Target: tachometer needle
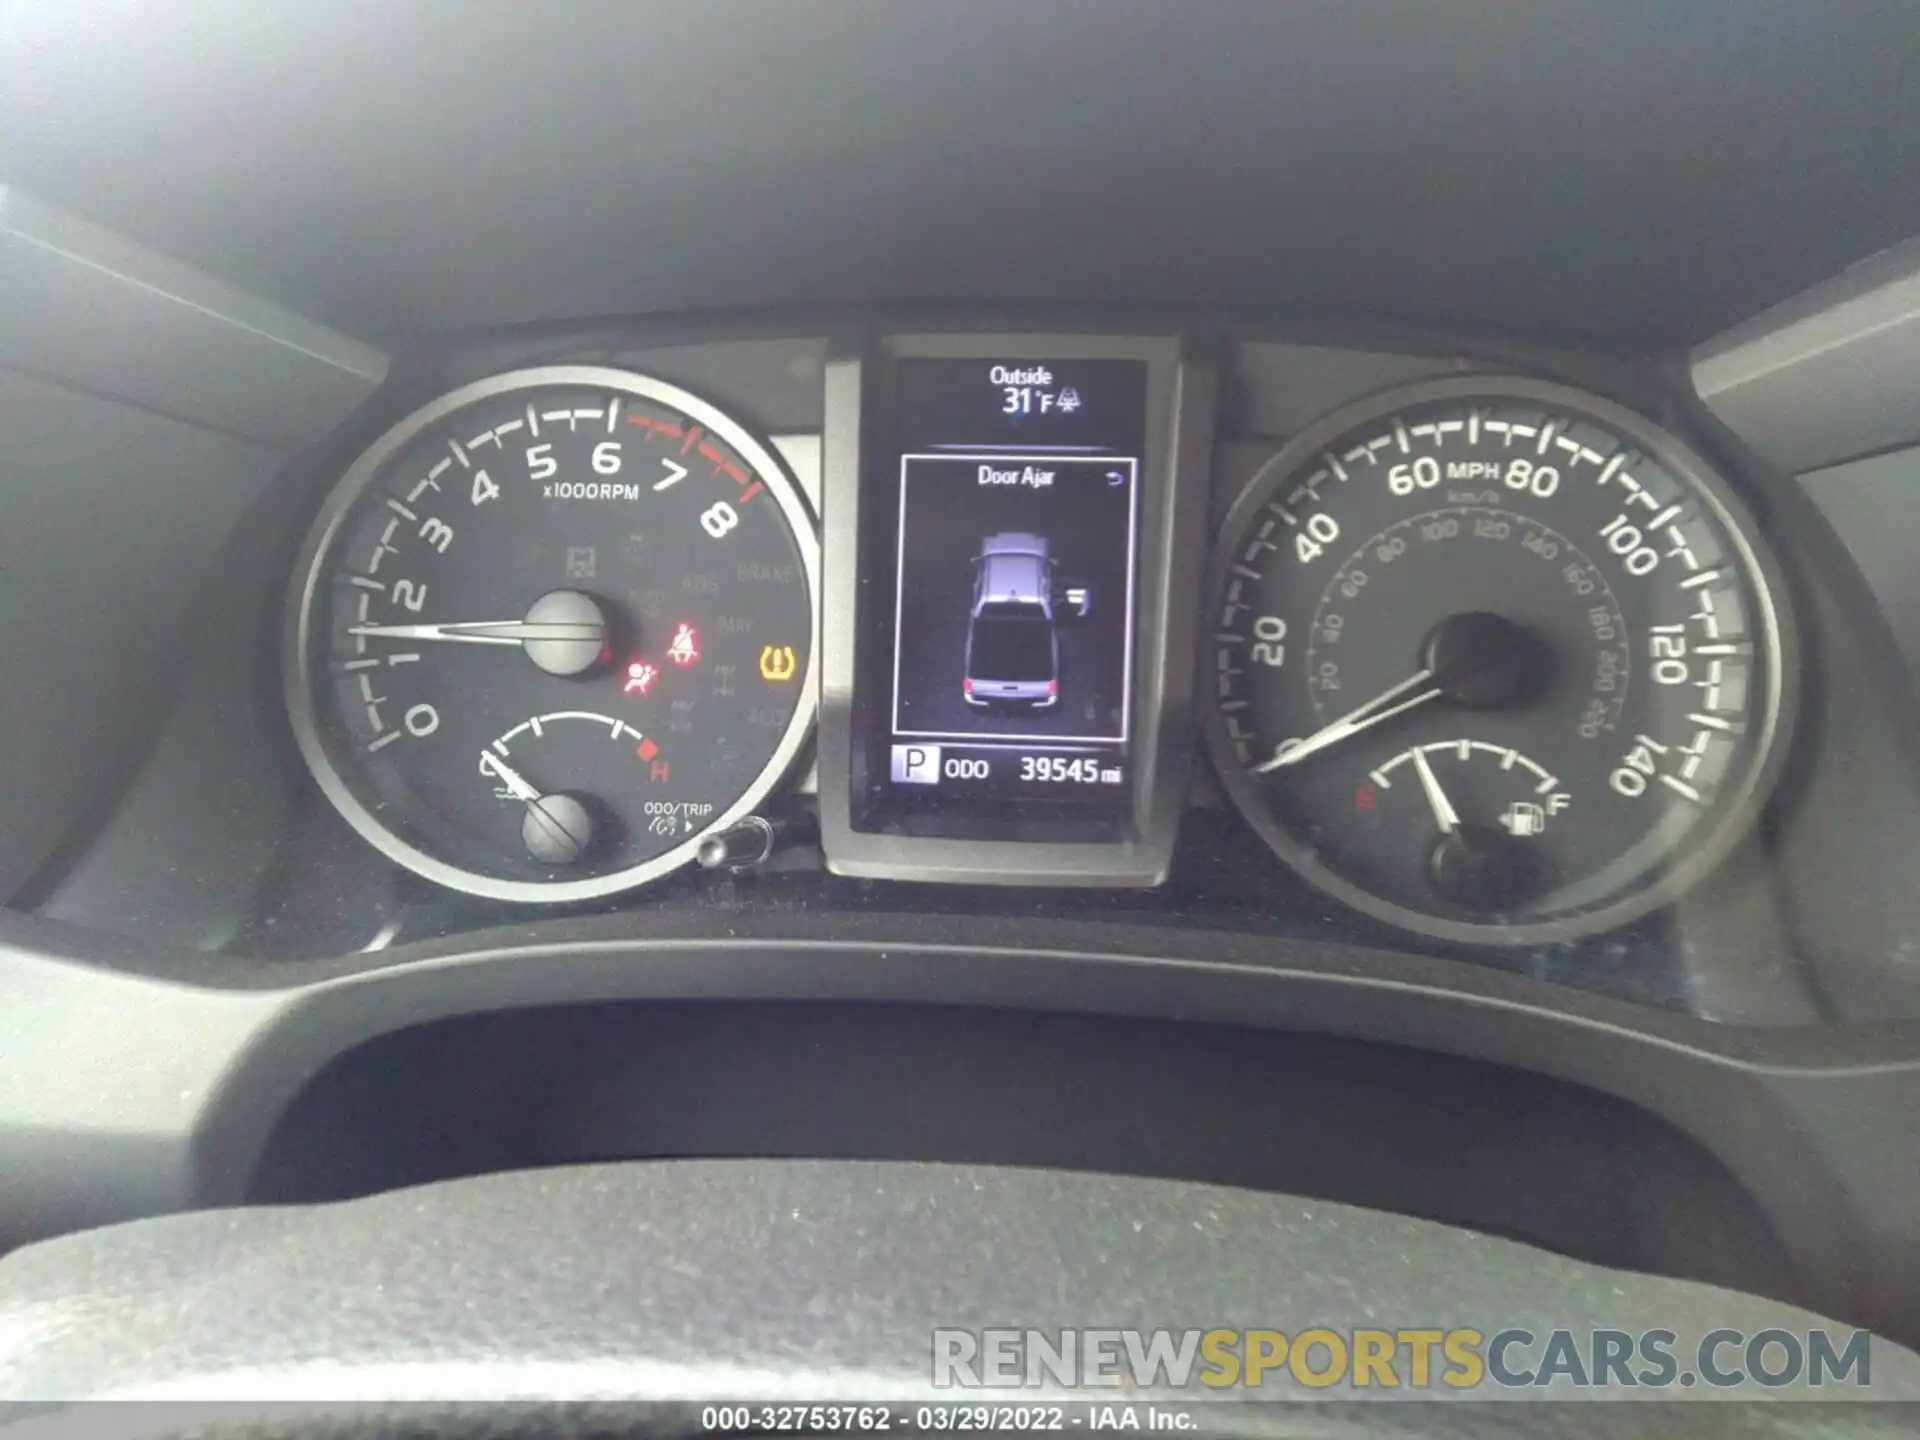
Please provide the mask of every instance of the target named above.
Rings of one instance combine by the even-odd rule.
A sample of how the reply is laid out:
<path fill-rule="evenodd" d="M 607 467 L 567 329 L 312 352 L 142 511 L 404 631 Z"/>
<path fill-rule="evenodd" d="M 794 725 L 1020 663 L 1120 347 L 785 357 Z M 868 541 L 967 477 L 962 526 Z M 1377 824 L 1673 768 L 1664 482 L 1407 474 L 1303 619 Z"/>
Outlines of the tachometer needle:
<path fill-rule="evenodd" d="M 1443 790 L 1422 749 L 1417 746 L 1410 751 L 1412 762 L 1440 830 L 1444 834 L 1453 834 L 1460 826 L 1460 818 Z"/>
<path fill-rule="evenodd" d="M 1255 773 L 1266 773 L 1298 762 L 1371 727 L 1439 697 L 1442 692 L 1438 686 L 1419 689 L 1433 680 L 1433 671 L 1424 668 L 1310 736 L 1277 752 L 1272 758 L 1253 768 Z M 1410 698 L 1401 698 L 1414 691 L 1419 691 Z"/>
<path fill-rule="evenodd" d="M 483 644 L 520 645 L 530 641 L 603 641 L 606 626 L 589 622 L 545 622 L 526 620 L 488 622 L 465 622 L 351 626 L 347 633 L 355 636 Z"/>
<path fill-rule="evenodd" d="M 358 637 L 518 646 L 537 667 L 553 675 L 568 678 L 585 676 L 607 658 L 608 618 L 598 601 L 580 592 L 563 590 L 550 592 L 535 601 L 523 619 L 482 622 L 367 624 L 348 627 L 348 634 Z"/>

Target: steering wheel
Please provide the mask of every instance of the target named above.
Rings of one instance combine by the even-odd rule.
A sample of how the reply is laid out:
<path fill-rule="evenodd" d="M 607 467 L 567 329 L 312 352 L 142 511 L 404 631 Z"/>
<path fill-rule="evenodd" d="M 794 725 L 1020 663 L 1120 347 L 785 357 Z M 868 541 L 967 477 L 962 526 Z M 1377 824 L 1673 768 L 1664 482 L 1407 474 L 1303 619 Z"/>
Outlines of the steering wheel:
<path fill-rule="evenodd" d="M 153 1411 L 165 1433 L 313 1433 L 322 1421 L 454 1431 L 501 1415 L 474 1402 L 654 1402 L 647 1412 L 615 1411 L 647 1431 L 713 1429 L 712 1402 L 892 1404 L 895 1429 L 911 1428 L 916 1408 L 979 1405 L 1180 1402 L 1198 1429 L 1238 1434 L 1568 1434 L 1653 1433 L 1645 1406 L 1449 1405 L 1439 1401 L 1584 1394 L 1567 1385 L 1449 1387 L 1436 1348 L 1430 1387 L 1398 1393 L 1435 1404 L 1309 1406 L 1258 1401 L 1368 1395 L 1368 1389 L 1301 1385 L 1280 1365 L 1259 1390 L 1155 1389 L 986 1387 L 995 1343 L 980 1331 L 1279 1330 L 1526 1329 L 1541 1342 L 1512 1351 L 1511 1373 L 1536 1365 L 1553 1330 L 1677 1331 L 1684 1345 L 1713 1330 L 1846 1330 L 1788 1305 L 1696 1283 L 1616 1272 L 1480 1233 L 1320 1200 L 1110 1175 L 931 1164 L 761 1160 L 645 1162 L 501 1173 L 323 1205 L 210 1211 L 138 1221 L 34 1244 L 0 1261 L 0 1397 L 35 1413 L 94 1399 L 249 1402 Z M 1869 1389 L 1787 1387 L 1764 1394 L 1920 1399 L 1920 1356 L 1874 1340 Z M 1737 1415 L 1743 1435 L 1788 1425 L 1796 1407 L 1686 1405 L 1657 1412 L 1691 1437 Z M 1901 1406 L 1844 1406 L 1842 1434 L 1910 1434 Z M 531 1433 L 547 1433 L 544 1409 L 516 1412 Z"/>

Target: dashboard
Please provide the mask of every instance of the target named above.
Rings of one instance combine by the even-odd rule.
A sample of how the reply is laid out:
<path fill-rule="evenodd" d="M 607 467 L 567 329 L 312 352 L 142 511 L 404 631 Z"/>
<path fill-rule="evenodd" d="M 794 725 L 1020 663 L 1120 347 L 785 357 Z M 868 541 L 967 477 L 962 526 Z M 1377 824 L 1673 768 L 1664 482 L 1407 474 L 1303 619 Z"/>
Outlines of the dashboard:
<path fill-rule="evenodd" d="M 1608 1263 L 1735 1283 L 1920 1336 L 1920 1215 L 1911 1196 L 1920 1106 L 1920 605 L 1914 583 L 1920 191 L 1879 169 L 1911 122 L 1897 46 L 1849 17 L 1429 17 L 1369 8 L 1183 23 L 1125 4 L 1028 23 L 1019 7 L 782 7 L 746 27 L 685 7 L 637 7 L 564 55 L 517 6 L 476 27 L 402 5 L 376 54 L 317 18 L 168 32 L 139 54 L 49 18 L 1 22 L 0 220 L 1 643 L 13 676 L 0 746 L 0 1246 L 163 1210 L 362 1194 L 425 1178 L 597 1159 L 784 1155 L 1047 1165 L 1214 1180 L 1433 1215 Z M 206 85 L 255 122 L 230 135 L 188 98 Z"/>
<path fill-rule="evenodd" d="M 299 474 L 263 537 L 280 569 L 234 603 L 278 612 L 267 745 L 314 787 L 249 820 L 256 842 L 222 846 L 251 879 L 250 909 L 213 922 L 237 952 L 318 956 L 511 925 L 728 906 L 737 914 L 1022 912 L 1198 927 L 1227 936 L 1342 938 L 1727 1020 L 1809 1022 L 1874 961 L 1840 941 L 1825 972 L 1790 955 L 1807 898 L 1829 890 L 1830 826 L 1887 806 L 1836 768 L 1862 749 L 1822 749 L 1805 677 L 1852 645 L 1825 607 L 1822 515 L 1662 367 L 1429 332 L 1240 324 L 1200 315 L 1040 331 L 992 320 L 854 311 L 773 333 L 749 317 L 663 339 L 631 321 L 440 348 L 420 356 Z"/>

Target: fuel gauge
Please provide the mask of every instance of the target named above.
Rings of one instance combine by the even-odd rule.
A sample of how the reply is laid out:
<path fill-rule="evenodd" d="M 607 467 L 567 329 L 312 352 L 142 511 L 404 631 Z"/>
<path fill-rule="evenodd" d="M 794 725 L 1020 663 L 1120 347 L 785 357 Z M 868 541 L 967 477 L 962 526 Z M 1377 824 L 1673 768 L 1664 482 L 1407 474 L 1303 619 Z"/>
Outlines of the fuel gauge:
<path fill-rule="evenodd" d="M 1393 826 L 1418 837 L 1414 859 L 1424 855 L 1424 878 L 1436 898 L 1470 913 L 1492 917 L 1516 911 L 1552 887 L 1561 871 L 1553 859 L 1552 834 L 1572 824 L 1573 797 L 1556 776 L 1514 748 L 1465 738 L 1412 746 L 1371 771 L 1356 792 L 1356 805 L 1381 811 Z"/>

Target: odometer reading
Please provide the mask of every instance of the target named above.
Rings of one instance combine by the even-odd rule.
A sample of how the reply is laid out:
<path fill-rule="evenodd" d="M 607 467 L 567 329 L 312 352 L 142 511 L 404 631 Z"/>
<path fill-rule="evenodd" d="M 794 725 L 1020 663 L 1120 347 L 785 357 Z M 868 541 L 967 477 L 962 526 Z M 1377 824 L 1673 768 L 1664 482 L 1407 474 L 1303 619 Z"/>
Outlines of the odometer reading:
<path fill-rule="evenodd" d="M 1783 594 L 1736 498 L 1680 441 L 1619 408 L 1568 389 L 1521 380 L 1477 380 L 1417 385 L 1350 408 L 1294 441 L 1252 481 L 1231 515 L 1214 570 L 1211 743 L 1222 780 L 1276 854 L 1362 912 L 1444 939 L 1517 943 L 1561 939 L 1617 925 L 1667 900 L 1717 860 L 1750 820 L 1778 758 L 1788 707 Z"/>
<path fill-rule="evenodd" d="M 1047 784 L 1098 784 L 1102 782 L 1103 767 L 1099 757 L 1064 758 L 1057 756 L 1038 756 L 1026 755 L 1019 757 L 1019 777 L 1022 781 Z"/>
<path fill-rule="evenodd" d="M 702 836 L 757 805 L 799 752 L 811 720 L 816 541 L 805 504 L 777 460 L 742 427 L 695 397 L 650 378 L 598 367 L 553 367 L 507 374 L 457 390 L 398 423 L 352 468 L 314 523 L 291 605 L 288 654 L 289 702 L 303 753 L 329 799 L 365 837 L 405 866 L 450 887 L 504 899 L 565 900 L 612 894 L 691 859 Z"/>

